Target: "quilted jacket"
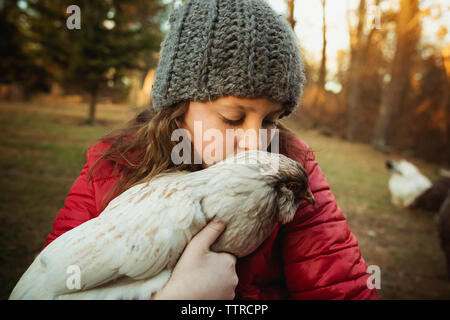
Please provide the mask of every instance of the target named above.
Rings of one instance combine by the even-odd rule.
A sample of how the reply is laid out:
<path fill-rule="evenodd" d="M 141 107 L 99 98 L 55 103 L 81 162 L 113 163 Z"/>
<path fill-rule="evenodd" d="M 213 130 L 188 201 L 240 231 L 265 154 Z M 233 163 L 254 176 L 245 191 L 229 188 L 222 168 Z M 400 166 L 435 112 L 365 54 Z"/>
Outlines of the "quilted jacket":
<path fill-rule="evenodd" d="M 367 283 L 368 276 L 367 266 L 361 255 L 357 240 L 350 230 L 346 220 L 331 191 L 324 175 L 312 154 L 306 162 L 305 168 L 309 176 L 310 187 L 316 202 L 315 206 L 305 203 L 300 204 L 293 221 L 288 224 L 276 226 L 271 236 L 249 256 L 237 260 L 236 270 L 239 280 L 236 290 L 236 299 L 378 299 L 377 289 L 368 290 Z M 118 179 L 113 174 L 113 164 L 104 163 L 91 180 L 87 181 L 88 170 L 99 156 L 99 152 L 105 151 L 110 146 L 106 143 L 98 143 L 87 150 L 87 161 L 79 176 L 71 187 L 63 207 L 59 210 L 53 225 L 53 230 L 47 237 L 44 247 L 65 232 L 99 215 L 102 198 Z M 303 148 L 307 148 L 306 144 L 297 138 L 294 143 Z M 299 155 L 294 152 L 285 154 L 294 160 Z"/>

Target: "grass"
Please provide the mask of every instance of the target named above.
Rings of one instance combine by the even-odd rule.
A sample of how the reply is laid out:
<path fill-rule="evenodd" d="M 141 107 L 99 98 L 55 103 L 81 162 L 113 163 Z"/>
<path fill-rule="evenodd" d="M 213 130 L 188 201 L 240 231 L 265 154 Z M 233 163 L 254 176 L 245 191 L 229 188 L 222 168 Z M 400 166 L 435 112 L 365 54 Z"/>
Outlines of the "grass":
<path fill-rule="evenodd" d="M 0 219 L 1 226 L 0 241 L 0 298 L 6 299 L 18 279 L 42 248 L 46 237 L 51 231 L 53 221 L 59 209 L 63 207 L 64 201 L 71 186 L 79 174 L 85 163 L 85 149 L 97 139 L 111 130 L 117 122 L 111 121 L 105 125 L 92 127 L 80 125 L 88 110 L 79 106 L 62 107 L 36 104 L 0 103 L 0 126 L 2 130 L 0 136 Z M 115 111 L 106 108 L 99 113 L 99 119 L 110 119 L 104 114 Z"/>
<path fill-rule="evenodd" d="M 0 102 L 0 198 L 0 299 L 6 299 L 17 281 L 42 248 L 46 237 L 51 231 L 53 221 L 59 209 L 63 207 L 65 198 L 72 184 L 78 176 L 85 162 L 85 149 L 102 136 L 131 117 L 136 112 L 119 106 L 99 105 L 98 116 L 102 124 L 92 127 L 81 124 L 87 113 L 86 105 L 70 105 L 43 103 L 12 103 Z M 415 212 L 395 208 L 390 204 L 387 184 L 389 177 L 384 165 L 385 160 L 392 158 L 377 152 L 366 145 L 351 143 L 320 135 L 314 131 L 304 131 L 296 127 L 295 121 L 287 119 L 287 124 L 316 151 L 316 157 L 329 182 L 334 195 L 360 245 L 362 254 L 368 265 L 378 265 L 381 270 L 381 284 L 380 297 L 386 299 L 450 299 L 450 282 L 446 281 L 444 256 L 439 246 L 437 234 L 431 213 L 419 211 Z M 415 159 L 409 159 L 415 163 L 431 178 L 436 177 L 437 166 Z"/>

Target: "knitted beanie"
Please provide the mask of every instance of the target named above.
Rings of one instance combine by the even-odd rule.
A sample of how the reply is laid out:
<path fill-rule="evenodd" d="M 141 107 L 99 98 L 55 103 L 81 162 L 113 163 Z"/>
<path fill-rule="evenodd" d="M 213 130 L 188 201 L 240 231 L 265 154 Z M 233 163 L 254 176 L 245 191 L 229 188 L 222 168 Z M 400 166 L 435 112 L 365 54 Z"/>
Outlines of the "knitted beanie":
<path fill-rule="evenodd" d="M 151 93 L 153 109 L 159 110 L 184 100 L 199 101 L 212 101 L 218 98 L 229 95 L 242 98 L 265 98 L 282 104 L 286 110 L 280 117 L 287 116 L 297 108 L 305 80 L 301 55 L 295 34 L 285 18 L 277 13 L 265 0 L 187 0 L 173 10 L 169 18 L 169 31 L 162 45 L 154 82 Z"/>

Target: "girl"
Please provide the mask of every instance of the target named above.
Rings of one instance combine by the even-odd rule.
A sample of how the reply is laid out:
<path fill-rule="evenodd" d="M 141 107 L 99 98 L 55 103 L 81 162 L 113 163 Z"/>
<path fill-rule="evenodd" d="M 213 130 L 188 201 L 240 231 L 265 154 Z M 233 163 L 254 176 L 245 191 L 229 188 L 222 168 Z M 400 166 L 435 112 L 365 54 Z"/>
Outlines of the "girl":
<path fill-rule="evenodd" d="M 87 162 L 71 189 L 63 207 L 56 217 L 52 233 L 48 235 L 46 245 L 65 232 L 99 215 L 112 199 L 135 184 L 148 180 L 160 173 L 178 170 L 200 170 L 232 154 L 255 148 L 270 149 L 258 140 L 241 132 L 269 130 L 269 138 L 278 129 L 279 152 L 300 162 L 305 168 L 309 176 L 310 187 L 316 201 L 315 206 L 301 203 L 293 221 L 283 226 L 277 225 L 272 235 L 251 255 L 239 260 L 230 254 L 210 252 L 209 247 L 226 227 L 218 223 L 210 223 L 194 237 L 185 249 L 166 286 L 150 299 L 378 299 L 377 292 L 368 288 L 367 266 L 361 255 L 358 244 L 332 194 L 324 176 L 307 145 L 278 121 L 297 109 L 305 80 L 301 55 L 294 33 L 286 21 L 263 0 L 188 0 L 173 11 L 169 19 L 170 30 L 163 44 L 151 94 L 153 105 L 123 127 L 102 138 L 87 151 Z M 178 141 L 172 141 L 172 133 L 177 129 L 185 129 L 189 134 L 193 155 L 200 156 L 202 162 L 188 161 L 177 165 L 171 158 L 172 152 Z M 204 134 L 210 128 L 226 136 L 226 129 L 238 129 L 238 134 L 224 144 L 213 143 Z"/>

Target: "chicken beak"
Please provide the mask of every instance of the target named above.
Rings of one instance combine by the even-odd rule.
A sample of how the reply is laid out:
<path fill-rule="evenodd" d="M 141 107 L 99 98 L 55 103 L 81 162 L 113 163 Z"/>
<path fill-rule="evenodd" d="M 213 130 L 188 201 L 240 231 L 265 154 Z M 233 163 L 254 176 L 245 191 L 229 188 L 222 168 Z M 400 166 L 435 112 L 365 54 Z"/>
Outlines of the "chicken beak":
<path fill-rule="evenodd" d="M 308 190 L 307 194 L 305 198 L 306 201 L 313 206 L 315 206 L 315 199 L 312 193 L 310 193 L 312 192 Z"/>

